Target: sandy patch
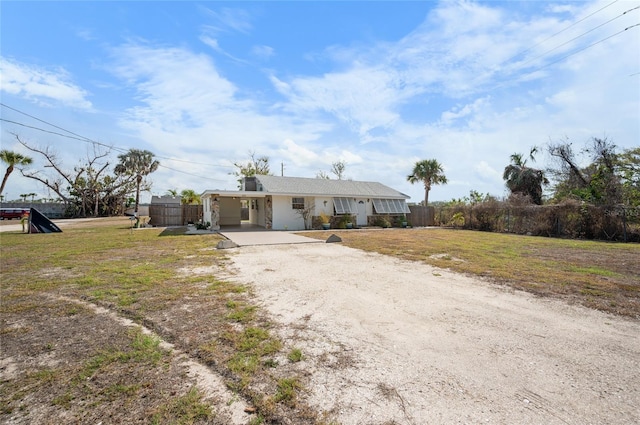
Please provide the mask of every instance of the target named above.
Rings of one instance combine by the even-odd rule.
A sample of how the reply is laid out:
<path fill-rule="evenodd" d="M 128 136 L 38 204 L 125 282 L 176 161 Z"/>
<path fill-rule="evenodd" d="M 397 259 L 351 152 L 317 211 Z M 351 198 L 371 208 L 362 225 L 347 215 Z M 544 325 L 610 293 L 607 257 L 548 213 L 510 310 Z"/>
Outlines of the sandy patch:
<path fill-rule="evenodd" d="M 478 280 L 421 264 L 365 252 L 334 244 L 309 244 L 241 248 L 230 254 L 235 280 L 251 284 L 257 296 L 272 315 L 284 325 L 282 335 L 288 346 L 302 348 L 305 358 L 298 366 L 301 377 L 309 371 L 306 396 L 310 403 L 344 425 L 396 423 L 405 424 L 493 423 L 568 424 L 601 423 L 640 424 L 640 327 L 638 322 L 619 318 L 556 300 L 543 299 Z"/>

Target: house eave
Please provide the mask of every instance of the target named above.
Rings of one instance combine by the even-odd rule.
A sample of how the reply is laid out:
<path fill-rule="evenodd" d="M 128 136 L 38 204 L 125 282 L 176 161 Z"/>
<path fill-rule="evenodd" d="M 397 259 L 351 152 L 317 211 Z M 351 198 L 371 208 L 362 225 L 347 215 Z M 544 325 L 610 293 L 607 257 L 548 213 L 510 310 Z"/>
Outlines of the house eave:
<path fill-rule="evenodd" d="M 238 191 L 216 190 L 207 190 L 201 194 L 201 197 L 217 196 L 222 197 L 255 198 L 263 198 L 269 194 L 265 192 L 247 191 Z"/>
<path fill-rule="evenodd" d="M 410 197 L 403 194 L 395 196 L 391 195 L 373 194 L 335 194 L 327 193 L 323 194 L 315 193 L 287 192 L 246 191 L 209 190 L 207 190 L 201 194 L 201 197 L 212 196 L 250 198 L 263 198 L 267 196 L 309 197 L 340 198 L 351 198 L 370 199 L 374 198 L 387 199 L 410 199 Z"/>

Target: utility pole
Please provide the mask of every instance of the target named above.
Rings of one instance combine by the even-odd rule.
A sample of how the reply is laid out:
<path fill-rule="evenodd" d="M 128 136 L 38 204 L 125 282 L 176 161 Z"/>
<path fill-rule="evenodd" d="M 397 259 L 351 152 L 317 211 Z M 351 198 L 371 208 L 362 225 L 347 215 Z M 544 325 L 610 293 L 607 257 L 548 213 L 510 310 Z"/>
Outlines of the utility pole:
<path fill-rule="evenodd" d="M 281 176 L 284 176 L 284 162 L 281 162 Z"/>

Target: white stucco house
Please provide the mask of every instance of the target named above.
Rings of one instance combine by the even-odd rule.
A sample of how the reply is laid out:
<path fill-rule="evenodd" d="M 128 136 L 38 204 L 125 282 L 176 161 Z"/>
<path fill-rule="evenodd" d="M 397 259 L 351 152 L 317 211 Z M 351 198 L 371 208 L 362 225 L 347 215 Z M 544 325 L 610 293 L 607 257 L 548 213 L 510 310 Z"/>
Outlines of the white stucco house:
<path fill-rule="evenodd" d="M 370 224 L 377 215 L 396 216 L 411 213 L 406 202 L 410 197 L 380 183 L 372 182 L 258 175 L 243 180 L 242 189 L 237 191 L 206 190 L 201 196 L 203 204 L 203 221 L 211 223 L 212 229 L 218 229 L 222 226 L 240 226 L 242 203 L 247 204 L 249 211 L 249 222 L 254 225 L 275 230 L 301 230 L 318 225 L 317 217 L 322 213 L 332 217 L 350 214 L 355 224 L 360 227 Z M 306 228 L 302 213 L 305 209 L 311 212 Z"/>

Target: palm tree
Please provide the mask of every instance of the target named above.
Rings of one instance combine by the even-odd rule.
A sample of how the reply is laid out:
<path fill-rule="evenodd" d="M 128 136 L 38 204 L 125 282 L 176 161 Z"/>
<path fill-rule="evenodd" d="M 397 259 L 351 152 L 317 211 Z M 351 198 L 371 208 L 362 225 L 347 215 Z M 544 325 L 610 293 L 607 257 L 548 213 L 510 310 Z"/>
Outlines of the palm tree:
<path fill-rule="evenodd" d="M 33 162 L 32 158 L 23 155 L 19 153 L 14 152 L 7 150 L 2 150 L 0 153 L 0 160 L 8 165 L 3 179 L 0 188 L 0 195 L 4 189 L 9 176 L 13 171 L 16 166 L 25 166 L 30 164 Z"/>
<path fill-rule="evenodd" d="M 538 205 L 542 205 L 542 185 L 550 183 L 544 175 L 543 171 L 535 168 L 527 167 L 527 159 L 523 159 L 523 154 L 515 153 L 510 156 L 511 162 L 505 169 L 503 175 L 506 185 L 512 194 L 519 193 L 526 196 L 530 196 L 531 200 Z M 535 162 L 535 154 L 538 150 L 536 146 L 530 149 L 529 158 L 533 162 Z"/>
<path fill-rule="evenodd" d="M 116 174 L 122 174 L 136 177 L 135 178 L 136 186 L 135 208 L 133 212 L 138 213 L 140 189 L 144 176 L 156 171 L 159 166 L 159 161 L 153 159 L 155 155 L 151 152 L 146 150 L 131 149 L 126 153 L 118 156 L 120 163 L 116 166 L 114 170 Z"/>
<path fill-rule="evenodd" d="M 201 204 L 201 200 L 200 195 L 197 194 L 194 190 L 190 189 L 185 189 L 180 192 L 181 198 L 181 203 L 185 205 L 199 205 Z"/>
<path fill-rule="evenodd" d="M 421 182 L 424 184 L 425 194 L 424 205 L 427 206 L 428 204 L 429 193 L 433 184 L 446 184 L 448 181 L 444 173 L 442 165 L 438 163 L 438 161 L 434 159 L 417 161 L 412 172 L 407 178 L 408 181 L 413 184 L 417 182 Z"/>

